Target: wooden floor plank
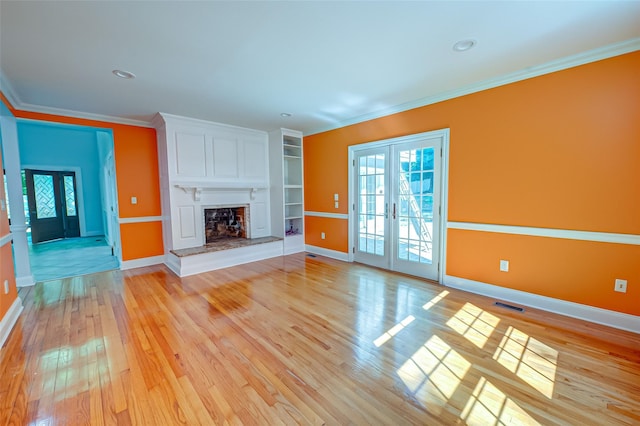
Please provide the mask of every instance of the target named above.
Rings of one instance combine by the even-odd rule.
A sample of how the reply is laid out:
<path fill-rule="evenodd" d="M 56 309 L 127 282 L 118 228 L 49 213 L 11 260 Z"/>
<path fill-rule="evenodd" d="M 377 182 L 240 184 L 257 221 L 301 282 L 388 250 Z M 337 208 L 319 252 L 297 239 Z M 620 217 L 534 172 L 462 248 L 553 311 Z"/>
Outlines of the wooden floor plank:
<path fill-rule="evenodd" d="M 108 272 L 48 282 L 20 290 L 24 311 L 0 353 L 0 424 L 187 424 L 191 425 L 276 424 L 576 424 L 634 425 L 640 423 L 640 335 L 531 309 L 518 313 L 496 307 L 490 299 L 362 265 L 298 254 L 182 278 L 176 276 L 163 266 Z"/>

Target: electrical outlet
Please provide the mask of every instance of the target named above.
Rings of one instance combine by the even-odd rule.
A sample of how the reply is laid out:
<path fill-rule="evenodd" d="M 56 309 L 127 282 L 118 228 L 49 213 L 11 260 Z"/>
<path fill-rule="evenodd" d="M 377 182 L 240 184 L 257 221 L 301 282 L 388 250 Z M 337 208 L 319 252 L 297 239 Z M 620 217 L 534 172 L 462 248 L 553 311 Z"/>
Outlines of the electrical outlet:
<path fill-rule="evenodd" d="M 321 232 L 321 239 L 323 239 L 324 241 L 325 237 L 325 233 L 323 232 Z"/>
<path fill-rule="evenodd" d="M 334 195 L 334 201 L 339 201 L 339 195 L 340 194 L 336 193 Z"/>
<path fill-rule="evenodd" d="M 614 290 L 617 292 L 626 293 L 627 289 L 627 280 L 620 279 L 616 279 L 615 281 L 615 285 Z"/>
<path fill-rule="evenodd" d="M 137 197 L 133 196 L 131 198 L 131 203 L 132 205 L 136 205 L 137 203 Z"/>
<path fill-rule="evenodd" d="M 9 292 L 9 284 L 8 280 L 4 280 L 4 294 L 8 294 Z"/>
<path fill-rule="evenodd" d="M 500 271 L 504 272 L 508 272 L 509 270 L 509 261 L 507 260 L 500 260 Z"/>
<path fill-rule="evenodd" d="M 336 209 L 339 208 L 339 202 L 337 201 L 336 200 L 334 204 Z"/>

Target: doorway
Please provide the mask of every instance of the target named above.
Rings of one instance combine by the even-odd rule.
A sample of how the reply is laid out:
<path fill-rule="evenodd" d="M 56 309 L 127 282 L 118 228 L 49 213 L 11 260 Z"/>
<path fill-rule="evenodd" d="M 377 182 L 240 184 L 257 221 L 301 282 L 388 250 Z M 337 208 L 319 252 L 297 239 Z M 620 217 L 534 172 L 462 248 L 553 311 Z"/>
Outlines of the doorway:
<path fill-rule="evenodd" d="M 67 171 L 49 171 L 25 169 L 25 181 L 28 205 L 29 221 L 31 228 L 31 240 L 33 244 L 64 238 L 80 237 L 80 230 L 77 200 L 76 178 L 75 172 Z"/>
<path fill-rule="evenodd" d="M 351 147 L 352 155 L 352 174 L 353 214 L 350 219 L 353 248 L 353 260 L 370 265 L 439 281 L 441 260 L 443 256 L 442 237 L 444 233 L 442 219 L 446 163 L 442 160 L 448 139 L 448 130 L 415 135 Z"/>

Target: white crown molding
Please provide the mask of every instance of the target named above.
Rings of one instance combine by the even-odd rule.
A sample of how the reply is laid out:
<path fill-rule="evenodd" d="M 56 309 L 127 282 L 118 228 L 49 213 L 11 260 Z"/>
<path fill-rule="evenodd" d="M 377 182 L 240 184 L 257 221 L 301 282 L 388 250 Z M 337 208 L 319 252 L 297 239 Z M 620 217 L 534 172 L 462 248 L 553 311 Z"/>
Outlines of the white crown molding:
<path fill-rule="evenodd" d="M 228 124 L 217 122 L 194 118 L 181 116 L 160 112 L 159 112 L 151 119 L 151 123 L 157 130 L 169 124 L 173 125 L 178 124 L 203 127 L 208 128 L 213 125 L 215 126 L 234 131 L 239 131 L 251 134 L 254 134 L 262 136 L 268 135 L 268 132 L 262 130 Z"/>
<path fill-rule="evenodd" d="M 337 122 L 329 126 L 317 129 L 305 134 L 307 136 L 328 131 L 410 110 L 493 88 L 578 66 L 640 50 L 640 37 L 621 42 L 566 57 L 539 65 L 526 68 L 522 70 L 462 87 L 457 89 L 405 103 Z"/>
<path fill-rule="evenodd" d="M 154 128 L 150 121 L 136 120 L 99 114 L 90 113 L 51 107 L 22 103 L 18 103 L 16 106 L 14 103 L 14 108 L 18 110 L 28 112 L 48 114 L 73 118 L 85 119 L 99 122 L 128 125 L 139 127 Z"/>
<path fill-rule="evenodd" d="M 449 275 L 445 275 L 443 284 L 446 286 L 496 299 L 500 301 L 506 301 L 541 310 L 575 318 L 624 330 L 640 334 L 640 316 L 632 315 L 590 306 L 520 291 Z"/>
<path fill-rule="evenodd" d="M 6 313 L 3 318 L 0 319 L 0 348 L 2 348 L 19 317 L 19 316 L 23 309 L 23 306 L 20 298 L 18 296 L 14 301 L 9 309 Z"/>
<path fill-rule="evenodd" d="M 530 236 L 555 238 L 610 243 L 636 245 L 640 245 L 640 235 L 598 232 L 560 229 L 542 228 L 502 225 L 461 222 L 447 222 L 447 229 L 457 229 L 484 232 L 501 233 Z"/>

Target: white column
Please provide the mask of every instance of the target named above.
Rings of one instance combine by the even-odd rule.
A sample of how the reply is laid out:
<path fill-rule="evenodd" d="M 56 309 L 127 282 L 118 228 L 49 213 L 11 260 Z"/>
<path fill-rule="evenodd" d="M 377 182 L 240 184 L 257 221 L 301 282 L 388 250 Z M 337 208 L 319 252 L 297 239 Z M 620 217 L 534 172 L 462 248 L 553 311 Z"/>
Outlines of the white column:
<path fill-rule="evenodd" d="M 17 126 L 15 117 L 2 114 L 0 118 L 0 130 L 2 139 L 3 161 L 5 170 L 11 216 L 11 224 L 10 228 L 13 238 L 16 284 L 20 287 L 33 285 L 35 281 L 30 268 L 27 236 L 26 232 L 27 228 L 24 212 L 24 203 L 22 193 L 21 167 L 18 140 Z"/>

